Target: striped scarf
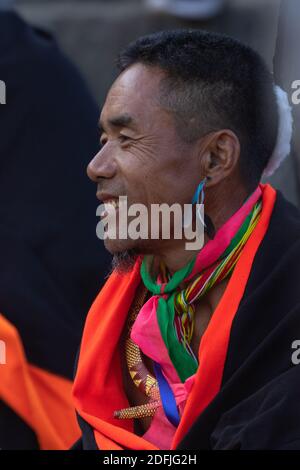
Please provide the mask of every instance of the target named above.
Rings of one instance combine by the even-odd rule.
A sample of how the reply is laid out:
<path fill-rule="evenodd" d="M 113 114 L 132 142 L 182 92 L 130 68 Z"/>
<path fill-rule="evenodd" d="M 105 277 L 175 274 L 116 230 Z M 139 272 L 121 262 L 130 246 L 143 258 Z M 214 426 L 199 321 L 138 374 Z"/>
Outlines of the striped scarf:
<path fill-rule="evenodd" d="M 181 270 L 170 276 L 165 267 L 161 267 L 161 274 L 155 279 L 151 275 L 154 258 L 146 255 L 141 266 L 141 276 L 145 286 L 154 296 L 158 296 L 157 311 L 157 318 L 162 337 L 169 353 L 170 358 L 182 382 L 197 372 L 198 362 L 190 346 L 194 331 L 195 315 L 195 303 L 211 289 L 230 275 L 239 259 L 244 246 L 252 233 L 258 222 L 262 207 L 262 203 L 259 199 L 251 208 L 250 212 L 232 237 L 226 249 L 208 266 L 189 279 L 195 270 L 197 256 Z M 181 284 L 186 284 L 185 288 L 179 289 Z M 206 249 L 206 245 L 200 252 Z"/>

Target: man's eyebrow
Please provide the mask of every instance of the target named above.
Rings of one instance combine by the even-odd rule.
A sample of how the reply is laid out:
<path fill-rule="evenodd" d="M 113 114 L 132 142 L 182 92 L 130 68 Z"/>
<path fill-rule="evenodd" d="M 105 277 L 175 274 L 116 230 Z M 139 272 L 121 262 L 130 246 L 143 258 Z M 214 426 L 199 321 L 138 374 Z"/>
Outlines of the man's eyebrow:
<path fill-rule="evenodd" d="M 120 128 L 121 127 L 132 127 L 132 128 L 136 127 L 134 119 L 128 114 L 122 114 L 124 115 L 115 116 L 108 119 L 107 122 L 108 126 Z M 105 126 L 103 121 L 100 120 L 98 125 L 100 130 L 104 130 L 106 126 Z"/>

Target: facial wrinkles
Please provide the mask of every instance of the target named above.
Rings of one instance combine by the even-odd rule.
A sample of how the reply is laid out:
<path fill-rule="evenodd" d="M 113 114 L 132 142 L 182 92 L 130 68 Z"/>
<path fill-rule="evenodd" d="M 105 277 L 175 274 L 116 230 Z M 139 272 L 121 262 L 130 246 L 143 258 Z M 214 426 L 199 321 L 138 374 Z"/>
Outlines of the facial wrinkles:
<path fill-rule="evenodd" d="M 139 122 L 141 129 L 140 131 L 125 127 L 119 130 L 115 130 L 105 133 L 105 137 L 107 138 L 107 145 L 110 146 L 110 150 L 117 160 L 121 167 L 131 161 L 130 157 L 134 157 L 142 164 L 160 163 L 162 151 L 167 152 L 168 150 L 168 145 L 164 145 L 164 137 L 161 131 L 158 132 L 157 125 L 151 125 L 148 120 L 141 116 L 140 119 L 134 115 L 135 120 Z M 113 106 L 115 111 L 110 114 L 116 113 L 116 114 L 121 112 L 116 110 L 121 108 Z M 122 142 L 123 137 L 126 137 L 126 141 Z M 146 120 L 146 124 L 142 126 L 145 122 Z"/>
<path fill-rule="evenodd" d="M 159 202 L 164 192 L 164 185 L 159 183 L 163 174 L 163 181 L 169 180 L 169 185 L 173 185 L 176 174 L 183 174 L 186 166 L 185 157 L 186 149 L 180 145 L 174 127 L 173 115 L 161 108 L 153 98 L 155 87 L 149 86 L 149 78 L 148 76 L 146 91 L 142 79 L 135 81 L 134 73 L 131 77 L 125 76 L 114 84 L 108 95 L 102 114 L 102 119 L 104 123 L 108 122 L 109 118 L 127 113 L 133 117 L 138 125 L 138 130 L 134 130 L 129 127 L 121 129 L 110 129 L 107 133 L 108 141 L 106 150 L 111 152 L 112 157 L 117 163 L 121 177 L 125 175 L 124 184 L 131 193 L 130 186 L 136 184 L 141 187 L 145 182 L 144 196 L 147 192 L 147 200 Z M 128 136 L 128 140 L 123 143 L 117 141 L 120 134 Z M 130 171 L 132 166 L 134 174 Z"/>

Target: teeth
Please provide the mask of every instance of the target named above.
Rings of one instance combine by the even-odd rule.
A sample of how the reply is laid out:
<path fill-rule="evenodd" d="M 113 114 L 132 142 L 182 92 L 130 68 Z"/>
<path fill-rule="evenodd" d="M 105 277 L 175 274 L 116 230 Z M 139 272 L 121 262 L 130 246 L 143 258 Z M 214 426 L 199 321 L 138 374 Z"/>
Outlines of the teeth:
<path fill-rule="evenodd" d="M 116 210 L 119 206 L 119 202 L 116 200 L 107 200 L 106 202 L 105 200 L 105 205 L 112 205 Z"/>

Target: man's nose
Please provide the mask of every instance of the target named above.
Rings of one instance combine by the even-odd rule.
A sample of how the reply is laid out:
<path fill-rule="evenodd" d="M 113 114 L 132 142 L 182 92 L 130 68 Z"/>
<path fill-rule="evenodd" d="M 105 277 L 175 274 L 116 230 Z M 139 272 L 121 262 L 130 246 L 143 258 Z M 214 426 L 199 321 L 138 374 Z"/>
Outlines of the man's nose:
<path fill-rule="evenodd" d="M 101 179 L 105 178 L 107 179 L 111 178 L 115 175 L 116 171 L 116 165 L 113 159 L 103 152 L 104 148 L 102 148 L 95 156 L 90 162 L 87 167 L 87 175 L 92 181 L 97 183 Z"/>

